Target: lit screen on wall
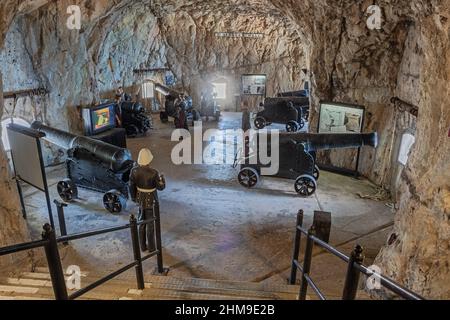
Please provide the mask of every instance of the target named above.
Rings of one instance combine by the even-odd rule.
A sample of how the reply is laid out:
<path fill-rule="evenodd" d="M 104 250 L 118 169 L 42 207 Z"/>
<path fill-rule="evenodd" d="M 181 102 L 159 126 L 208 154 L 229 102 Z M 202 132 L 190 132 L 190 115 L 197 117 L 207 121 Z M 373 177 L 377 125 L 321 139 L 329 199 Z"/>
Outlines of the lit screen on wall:
<path fill-rule="evenodd" d="M 105 108 L 93 111 L 92 117 L 94 125 L 94 130 L 97 131 L 110 126 L 114 120 L 112 118 L 110 106 Z"/>
<path fill-rule="evenodd" d="M 117 104 L 113 103 L 108 103 L 92 107 L 87 107 L 82 109 L 82 119 L 83 117 L 85 135 L 90 136 L 95 135 L 116 127 L 116 121 L 115 117 Z"/>

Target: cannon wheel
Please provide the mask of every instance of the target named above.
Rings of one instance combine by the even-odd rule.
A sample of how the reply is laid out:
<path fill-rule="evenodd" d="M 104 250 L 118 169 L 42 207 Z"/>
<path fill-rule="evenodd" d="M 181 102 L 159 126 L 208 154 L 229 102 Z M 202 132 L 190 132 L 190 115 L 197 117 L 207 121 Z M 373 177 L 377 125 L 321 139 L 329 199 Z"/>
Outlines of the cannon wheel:
<path fill-rule="evenodd" d="M 318 181 L 320 176 L 320 170 L 318 166 L 316 164 L 315 166 L 313 176 L 314 177 L 316 181 Z"/>
<path fill-rule="evenodd" d="M 168 123 L 169 119 L 168 113 L 164 111 L 161 111 L 160 114 L 160 119 L 162 123 Z"/>
<path fill-rule="evenodd" d="M 71 202 L 77 198 L 78 196 L 78 190 L 76 184 L 70 179 L 65 179 L 57 183 L 57 190 L 59 195 L 64 202 Z"/>
<path fill-rule="evenodd" d="M 259 175 L 258 173 L 255 169 L 248 167 L 242 169 L 239 173 L 238 178 L 239 183 L 244 187 L 249 189 L 255 187 L 259 182 Z"/>
<path fill-rule="evenodd" d="M 286 124 L 286 128 L 287 132 L 297 132 L 299 129 L 299 124 L 295 121 L 290 121 Z"/>
<path fill-rule="evenodd" d="M 139 133 L 139 129 L 135 125 L 131 125 L 126 127 L 127 135 L 127 136 L 131 138 L 135 138 Z"/>
<path fill-rule="evenodd" d="M 112 190 L 104 194 L 103 201 L 104 206 L 106 210 L 113 214 L 122 212 L 126 207 L 126 202 L 127 202 L 125 198 L 119 191 L 115 190 Z"/>
<path fill-rule="evenodd" d="M 295 190 L 299 195 L 303 197 L 307 197 L 312 196 L 315 192 L 317 188 L 317 183 L 313 176 L 307 175 L 303 175 L 299 177 L 298 177 L 295 183 Z"/>
<path fill-rule="evenodd" d="M 192 110 L 193 119 L 194 123 L 196 121 L 200 121 L 201 119 L 201 115 L 199 111 L 195 109 Z"/>
<path fill-rule="evenodd" d="M 255 127 L 258 129 L 262 129 L 266 126 L 266 122 L 265 118 L 261 117 L 257 117 L 254 121 Z"/>

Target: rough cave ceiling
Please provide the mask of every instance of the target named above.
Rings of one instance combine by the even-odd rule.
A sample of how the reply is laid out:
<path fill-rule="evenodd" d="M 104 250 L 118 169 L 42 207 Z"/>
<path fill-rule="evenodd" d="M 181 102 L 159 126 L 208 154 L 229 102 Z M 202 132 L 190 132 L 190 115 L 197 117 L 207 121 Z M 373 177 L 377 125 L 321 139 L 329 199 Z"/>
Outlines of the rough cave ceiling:
<path fill-rule="evenodd" d="M 448 128 L 450 117 L 448 110 L 450 63 L 450 2 L 446 0 L 380 0 L 375 2 L 383 9 L 384 22 L 381 30 L 371 32 L 366 26 L 367 8 L 373 0 L 308 0 L 262 0 L 197 1 L 97 0 L 93 1 L 3 0 L 0 4 L 0 48 L 4 45 L 7 32 L 16 23 L 15 30 L 22 33 L 31 72 L 38 80 L 52 88 L 48 122 L 61 127 L 76 129 L 72 124 L 60 124 L 59 112 L 76 122 L 77 116 L 74 106 L 94 101 L 108 87 L 97 80 L 109 83 L 114 75 L 104 69 L 111 55 L 121 77 L 127 77 L 127 70 L 144 61 L 171 64 L 176 72 L 187 79 L 197 70 L 208 68 L 224 57 L 236 57 L 227 60 L 231 69 L 242 62 L 235 51 L 241 51 L 258 61 L 265 57 L 280 59 L 278 49 L 291 55 L 289 59 L 267 66 L 268 70 L 281 70 L 279 81 L 292 82 L 296 65 L 307 64 L 311 72 L 313 121 L 317 120 L 316 112 L 320 98 L 359 103 L 367 106 L 366 130 L 377 130 L 381 137 L 379 150 L 363 152 L 362 171 L 376 183 L 388 188 L 392 178 L 393 142 L 396 138 L 395 127 L 401 127 L 401 117 L 391 104 L 390 99 L 396 96 L 418 106 L 416 146 L 408 166 L 402 174 L 397 205 L 396 224 L 390 241 L 379 255 L 377 262 L 388 275 L 428 297 L 449 297 L 448 286 L 441 285 L 450 283 L 449 251 L 450 247 L 450 182 Z M 255 47 L 240 43 L 232 49 L 217 44 L 202 32 L 214 23 L 225 28 L 264 28 L 264 18 L 272 23 L 267 41 Z M 83 8 L 83 31 L 75 35 L 64 28 L 67 6 L 75 2 Z M 343 164 L 346 157 L 332 153 L 327 155 L 329 162 Z M 0 198 L 10 198 L 10 189 L 0 191 Z M 6 211 L 11 216 L 15 215 L 12 202 Z M 272 48 L 275 39 L 281 39 L 276 50 Z M 7 182 L 7 173 L 2 169 L 1 178 Z M 187 33 L 192 24 L 198 32 Z M 15 81 L 9 74 L 4 82 Z M 16 230 L 11 237 L 15 239 L 20 232 Z M 203 48 L 213 47 L 213 54 Z M 214 52 L 225 52 L 222 58 Z M 178 63 L 185 57 L 185 63 Z"/>

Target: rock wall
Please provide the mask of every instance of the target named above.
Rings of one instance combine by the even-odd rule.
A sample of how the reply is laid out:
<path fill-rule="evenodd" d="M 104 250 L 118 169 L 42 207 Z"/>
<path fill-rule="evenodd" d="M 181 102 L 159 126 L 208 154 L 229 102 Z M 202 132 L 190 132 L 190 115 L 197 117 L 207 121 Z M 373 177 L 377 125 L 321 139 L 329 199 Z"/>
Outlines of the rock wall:
<path fill-rule="evenodd" d="M 17 190 L 15 183 L 12 181 L 10 169 L 5 152 L 4 153 L 3 143 L 0 141 L 0 198 L 0 247 L 11 245 L 29 240 L 29 236 L 26 225 L 21 213 Z M 29 253 L 17 254 L 4 257 L 0 257 L 0 268 L 7 267 L 14 263 L 21 263 L 23 266 L 30 262 L 29 257 Z M 2 73 L 0 69 L 0 116 L 4 111 Z"/>
<path fill-rule="evenodd" d="M 19 1 L 7 0 L 0 3 L 0 45 L 13 20 L 24 35 L 24 46 L 33 66 L 35 79 L 50 88 L 48 123 L 64 129 L 79 130 L 77 106 L 97 102 L 120 83 L 127 86 L 138 82 L 131 69 L 141 66 L 168 66 L 178 78 L 179 83 L 196 96 L 203 85 L 218 76 L 224 76 L 232 82 L 238 82 L 239 74 L 245 72 L 268 72 L 270 83 L 269 94 L 302 85 L 297 72 L 306 65 L 310 72 L 312 85 L 312 131 L 317 126 L 319 101 L 323 99 L 362 104 L 367 107 L 366 131 L 377 130 L 380 136 L 380 147 L 376 150 L 363 150 L 360 170 L 376 183 L 394 191 L 399 187 L 395 231 L 377 261 L 387 274 L 429 297 L 448 297 L 449 229 L 449 111 L 445 103 L 449 97 L 449 27 L 450 11 L 448 1 L 442 0 L 395 1 L 381 0 L 376 3 L 382 8 L 383 18 L 381 30 L 369 30 L 367 9 L 374 1 L 332 0 L 303 1 L 300 6 L 298 0 L 160 1 L 79 1 Z M 397 135 L 405 127 L 416 127 L 416 142 L 409 163 L 398 181 L 399 168 L 395 164 Z M 263 42 L 213 38 L 214 31 L 240 31 L 264 31 L 267 37 Z M 68 4 L 81 4 L 83 15 L 81 31 L 70 31 L 65 26 Z M 395 95 L 419 107 L 419 118 L 407 119 L 389 101 Z M 347 152 L 329 152 L 320 157 L 331 164 L 351 167 L 352 156 Z M 5 83 L 14 83 L 14 76 L 7 74 Z"/>
<path fill-rule="evenodd" d="M 450 8 L 448 3 L 441 5 L 439 12 L 424 18 L 411 33 L 409 45 L 405 55 L 410 71 L 408 78 L 403 75 L 399 79 L 398 94 L 406 97 L 419 106 L 419 115 L 417 125 L 416 143 L 408 165 L 402 176 L 402 182 L 398 193 L 399 201 L 399 209 L 396 216 L 395 228 L 385 248 L 383 248 L 376 262 L 390 276 L 429 298 L 442 299 L 450 299 L 450 174 L 450 140 L 449 136 L 450 116 L 448 105 L 450 94 L 449 78 L 450 72 Z"/>
<path fill-rule="evenodd" d="M 174 13 L 164 16 L 161 20 L 162 30 L 169 48 L 167 62 L 174 74 L 178 77 L 182 87 L 193 95 L 194 101 L 198 103 L 202 92 L 217 80 L 226 82 L 228 86 L 228 98 L 220 102 L 226 109 L 240 111 L 240 100 L 246 101 L 254 111 L 257 107 L 257 102 L 262 100 L 249 97 L 241 97 L 241 74 L 267 74 L 267 96 L 273 96 L 280 92 L 297 90 L 301 89 L 305 79 L 301 77 L 303 69 L 309 65 L 305 58 L 303 45 L 297 32 L 287 26 L 287 22 L 271 16 L 260 16 L 250 13 L 225 12 L 219 11 L 208 14 L 196 12 L 183 11 Z M 242 38 L 216 37 L 215 32 L 242 32 L 262 34 L 263 38 Z"/>

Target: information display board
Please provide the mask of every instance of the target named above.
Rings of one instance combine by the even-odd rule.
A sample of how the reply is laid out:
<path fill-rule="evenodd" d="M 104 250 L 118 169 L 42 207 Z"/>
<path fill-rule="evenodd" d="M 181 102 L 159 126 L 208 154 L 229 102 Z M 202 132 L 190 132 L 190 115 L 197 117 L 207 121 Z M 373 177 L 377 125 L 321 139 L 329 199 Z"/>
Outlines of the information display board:
<path fill-rule="evenodd" d="M 364 123 L 365 107 L 358 105 L 342 103 L 321 101 L 320 107 L 318 133 L 325 134 L 331 134 L 350 133 L 359 134 L 363 133 Z M 356 152 L 350 152 L 347 150 L 336 150 L 332 152 L 345 152 L 350 157 L 356 161 L 356 167 L 353 171 L 348 168 L 339 168 L 327 165 L 319 165 L 322 169 L 343 174 L 347 174 L 357 176 L 359 175 L 358 171 L 361 151 L 361 147 L 354 151 Z"/>
<path fill-rule="evenodd" d="M 16 176 L 21 180 L 45 192 L 45 180 L 43 174 L 43 164 L 40 156 L 40 152 L 39 140 L 32 136 L 24 134 L 13 129 L 15 127 L 9 126 L 7 130 L 11 149 L 11 153 L 14 164 L 15 172 Z"/>
<path fill-rule="evenodd" d="M 246 75 L 242 75 L 242 94 L 245 95 L 251 95 L 264 96 L 266 95 L 266 91 L 267 75 L 261 74 L 244 74 Z"/>
<path fill-rule="evenodd" d="M 361 106 L 331 102 L 321 102 L 320 109 L 319 129 L 319 133 L 362 133 L 365 108 Z"/>
<path fill-rule="evenodd" d="M 24 218 L 26 218 L 26 210 L 20 181 L 34 187 L 45 193 L 50 223 L 53 228 L 55 227 L 52 212 L 50 198 L 42 153 L 41 141 L 40 139 L 46 135 L 33 129 L 16 124 L 12 124 L 8 125 L 7 130 L 10 146 L 12 160 L 14 168 L 15 178 L 20 198 Z"/>

